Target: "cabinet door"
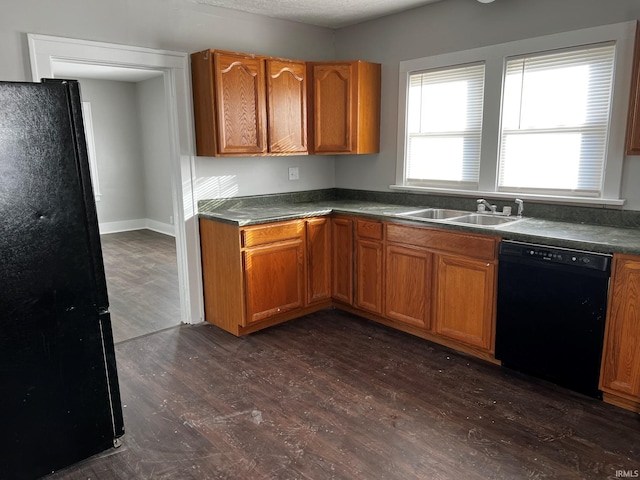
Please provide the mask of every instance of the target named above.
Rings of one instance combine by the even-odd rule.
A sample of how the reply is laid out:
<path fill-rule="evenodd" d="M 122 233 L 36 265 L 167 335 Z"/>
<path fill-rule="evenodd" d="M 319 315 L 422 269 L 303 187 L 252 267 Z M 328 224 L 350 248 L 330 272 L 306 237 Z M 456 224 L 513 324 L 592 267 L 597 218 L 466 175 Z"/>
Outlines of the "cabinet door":
<path fill-rule="evenodd" d="M 635 257 L 620 255 L 614 258 L 614 265 L 609 302 L 609 307 L 601 373 L 601 388 L 616 393 L 622 393 L 636 401 L 640 401 L 640 333 L 640 257 Z"/>
<path fill-rule="evenodd" d="M 355 302 L 357 307 L 382 315 L 382 275 L 383 247 L 381 242 L 365 240 L 358 240 L 356 243 L 356 295 Z"/>
<path fill-rule="evenodd" d="M 627 155 L 640 155 L 640 21 L 638 21 L 636 27 L 636 34 L 634 60 L 632 78 L 632 88 L 630 98 L 626 144 L 626 151 Z"/>
<path fill-rule="evenodd" d="M 262 58 L 224 52 L 214 52 L 214 59 L 218 149 L 219 154 L 239 154 L 262 153 L 266 152 L 266 111 L 264 63 Z"/>
<path fill-rule="evenodd" d="M 352 82 L 352 65 L 348 63 L 339 63 L 335 64 L 313 65 L 313 105 L 314 151 L 318 153 L 349 152 L 353 150 L 354 133 L 352 128 L 355 123 L 356 110 L 354 104 Z"/>
<path fill-rule="evenodd" d="M 332 218 L 331 224 L 332 250 L 331 260 L 332 290 L 332 298 L 341 302 L 351 305 L 353 297 L 353 221 L 346 218 Z"/>
<path fill-rule="evenodd" d="M 307 304 L 311 304 L 319 301 L 330 299 L 331 295 L 331 265 L 330 261 L 331 251 L 330 220 L 327 218 L 319 218 L 306 221 L 306 229 L 307 249 L 306 247 L 308 269 L 307 274 Z"/>
<path fill-rule="evenodd" d="M 244 250 L 243 256 L 245 280 L 246 318 L 248 323 L 259 321 L 303 306 L 304 300 L 304 245 L 301 239 Z"/>
<path fill-rule="evenodd" d="M 435 325 L 437 333 L 468 345 L 492 352 L 494 345 L 493 331 L 495 306 L 495 263 L 473 260 L 462 257 L 443 255 L 437 255 Z"/>
<path fill-rule="evenodd" d="M 288 60 L 270 59 L 266 61 L 267 85 L 268 132 L 269 146 L 269 153 L 303 153 L 307 151 L 306 67 L 306 63 Z"/>
<path fill-rule="evenodd" d="M 390 319 L 427 329 L 430 328 L 432 259 L 433 254 L 425 250 L 394 245 L 387 245 L 385 253 L 385 316 Z"/>

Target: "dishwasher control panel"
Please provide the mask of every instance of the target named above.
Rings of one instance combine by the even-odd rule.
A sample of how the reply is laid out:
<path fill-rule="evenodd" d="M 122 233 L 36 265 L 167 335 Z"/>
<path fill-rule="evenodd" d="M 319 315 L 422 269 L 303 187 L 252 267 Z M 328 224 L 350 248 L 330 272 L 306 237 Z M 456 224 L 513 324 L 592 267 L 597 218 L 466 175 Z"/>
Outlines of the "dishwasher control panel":
<path fill-rule="evenodd" d="M 507 257 L 518 257 L 565 265 L 570 265 L 602 271 L 606 271 L 609 269 L 612 256 L 607 254 L 601 254 L 577 250 L 524 243 L 525 242 L 503 241 L 500 245 L 500 255 Z"/>

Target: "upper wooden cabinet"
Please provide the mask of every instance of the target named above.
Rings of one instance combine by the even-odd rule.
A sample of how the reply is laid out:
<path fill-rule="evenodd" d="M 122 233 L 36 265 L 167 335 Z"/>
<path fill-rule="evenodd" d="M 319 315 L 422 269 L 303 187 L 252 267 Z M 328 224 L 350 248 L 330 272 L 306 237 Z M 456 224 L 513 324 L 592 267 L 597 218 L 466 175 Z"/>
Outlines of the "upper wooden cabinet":
<path fill-rule="evenodd" d="M 603 353 L 600 383 L 600 387 L 604 393 L 604 400 L 636 411 L 640 412 L 640 349 L 637 345 L 640 341 L 640 257 L 625 255 L 614 255 L 614 259 L 609 299 L 608 314 Z"/>
<path fill-rule="evenodd" d="M 307 62 L 308 76 L 310 80 L 308 125 L 309 129 L 309 150 L 315 154 L 363 154 L 379 152 L 381 76 L 381 65 L 359 61 L 347 61 L 345 62 Z"/>
<path fill-rule="evenodd" d="M 640 21 L 636 26 L 636 35 L 634 61 L 632 80 L 632 88 L 630 97 L 630 101 L 626 145 L 626 153 L 629 155 L 640 155 Z"/>
<path fill-rule="evenodd" d="M 307 139 L 306 66 L 305 62 L 277 59 L 266 59 L 267 88 L 268 135 L 269 143 L 269 152 L 279 154 L 294 153 L 298 154 L 307 152 Z"/>
<path fill-rule="evenodd" d="M 215 50 L 206 50 L 191 54 L 193 98 L 196 133 L 196 148 L 198 156 L 254 156 L 296 154 L 306 154 L 306 64 L 303 62 Z"/>

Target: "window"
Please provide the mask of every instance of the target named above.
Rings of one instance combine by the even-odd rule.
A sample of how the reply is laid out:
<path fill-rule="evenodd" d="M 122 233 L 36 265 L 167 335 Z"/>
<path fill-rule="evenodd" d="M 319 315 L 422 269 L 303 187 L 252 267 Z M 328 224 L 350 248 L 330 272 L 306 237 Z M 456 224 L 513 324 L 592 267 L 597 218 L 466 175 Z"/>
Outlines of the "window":
<path fill-rule="evenodd" d="M 620 193 L 624 155 L 624 144 L 636 22 L 627 22 L 400 62 L 400 77 L 398 135 L 398 162 L 395 189 L 429 191 L 495 198 L 526 198 L 565 202 L 623 205 Z"/>
<path fill-rule="evenodd" d="M 613 76 L 614 44 L 557 53 L 510 59 L 506 62 L 502 111 L 500 154 L 499 189 L 507 191 L 526 191 L 598 196 L 601 192 L 609 121 Z"/>
<path fill-rule="evenodd" d="M 466 183 L 477 186 L 479 172 L 484 78 L 484 63 L 411 74 L 409 80 L 408 122 L 407 169 L 407 183 L 413 185 L 443 184 L 447 182 Z"/>

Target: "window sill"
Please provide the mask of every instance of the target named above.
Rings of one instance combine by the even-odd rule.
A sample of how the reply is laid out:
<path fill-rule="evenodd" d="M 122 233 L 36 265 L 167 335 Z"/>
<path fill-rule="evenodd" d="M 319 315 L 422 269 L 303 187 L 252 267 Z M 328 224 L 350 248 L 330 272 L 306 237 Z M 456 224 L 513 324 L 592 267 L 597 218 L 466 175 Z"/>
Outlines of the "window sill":
<path fill-rule="evenodd" d="M 626 201 L 625 199 L 610 199 L 587 197 L 572 197 L 552 196 L 518 193 L 495 192 L 491 191 L 463 190 L 440 188 L 421 187 L 400 185 L 389 185 L 390 190 L 404 191 L 416 193 L 433 194 L 471 197 L 480 198 L 485 197 L 491 199 L 510 199 L 519 198 L 524 200 L 543 203 L 548 203 L 570 205 L 580 205 L 610 207 L 622 207 Z"/>

